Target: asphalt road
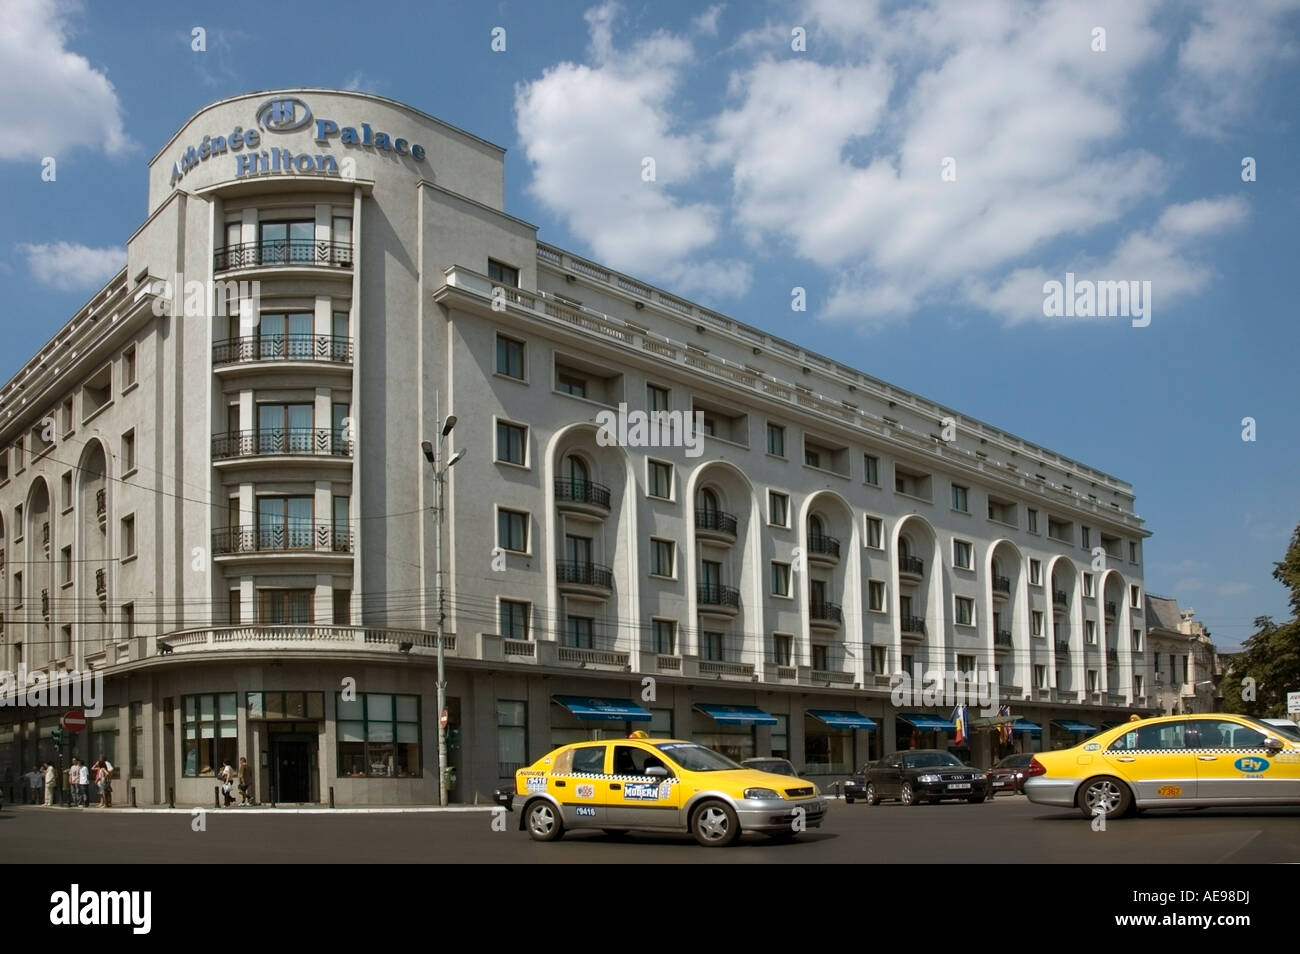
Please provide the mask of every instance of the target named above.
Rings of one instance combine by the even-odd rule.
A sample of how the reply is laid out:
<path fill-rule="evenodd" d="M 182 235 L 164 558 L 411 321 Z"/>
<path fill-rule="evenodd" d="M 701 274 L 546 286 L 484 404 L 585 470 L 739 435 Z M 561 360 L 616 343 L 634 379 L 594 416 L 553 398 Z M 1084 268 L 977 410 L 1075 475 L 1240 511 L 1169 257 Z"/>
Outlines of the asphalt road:
<path fill-rule="evenodd" d="M 6 807 L 0 814 L 0 860 L 9 863 L 211 863 L 214 857 L 239 858 L 244 863 L 585 863 L 969 863 L 1300 863 L 1300 808 L 1158 812 L 1107 823 L 1106 831 L 1095 831 L 1080 813 L 1033 805 L 1020 796 L 1004 796 L 984 804 L 948 803 L 913 807 L 832 803 L 824 825 L 789 843 L 775 843 L 760 835 L 746 835 L 733 848 L 703 848 L 687 836 L 634 833 L 618 840 L 599 833 L 568 833 L 558 843 L 538 844 L 517 829 L 518 813 L 510 815 L 506 832 L 494 831 L 489 811 L 353 814 L 296 814 L 207 810 L 205 832 L 193 832 L 191 814 Z"/>

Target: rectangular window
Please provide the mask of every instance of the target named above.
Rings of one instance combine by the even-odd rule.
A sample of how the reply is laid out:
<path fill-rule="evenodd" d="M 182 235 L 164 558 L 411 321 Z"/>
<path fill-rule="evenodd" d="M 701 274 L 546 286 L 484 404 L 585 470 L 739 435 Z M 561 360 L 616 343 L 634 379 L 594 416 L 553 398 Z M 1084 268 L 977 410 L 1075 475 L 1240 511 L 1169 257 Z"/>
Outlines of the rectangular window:
<path fill-rule="evenodd" d="M 1087 670 L 1087 681 L 1089 692 L 1095 692 L 1099 691 L 1099 670 Z"/>
<path fill-rule="evenodd" d="M 336 693 L 338 753 L 338 772 L 340 777 L 421 777 L 421 738 L 420 697 L 415 695 L 394 695 L 382 693 L 365 693 L 348 702 Z"/>
<path fill-rule="evenodd" d="M 974 600 L 969 597 L 955 597 L 955 623 L 962 625 L 973 625 Z"/>
<path fill-rule="evenodd" d="M 14 608 L 21 608 L 23 604 L 23 575 L 21 571 L 13 572 L 13 586 Z"/>
<path fill-rule="evenodd" d="M 1081 526 L 1081 546 L 1085 549 L 1091 549 L 1091 529 L 1087 526 Z"/>
<path fill-rule="evenodd" d="M 136 350 L 135 346 L 131 346 L 123 352 L 123 361 L 122 388 L 124 392 L 132 387 L 136 382 L 137 373 Z"/>
<path fill-rule="evenodd" d="M 790 564 L 773 561 L 771 565 L 771 591 L 773 595 L 784 597 L 790 596 Z"/>
<path fill-rule="evenodd" d="M 121 518 L 121 550 L 123 558 L 135 557 L 136 553 L 135 520 L 134 514 Z"/>
<path fill-rule="evenodd" d="M 498 420 L 496 439 L 496 457 L 497 461 L 520 465 L 525 465 L 525 451 L 527 439 L 527 428 Z"/>
<path fill-rule="evenodd" d="M 73 568 L 72 555 L 72 548 L 70 545 L 62 548 L 61 553 L 61 582 L 65 585 L 70 585 L 72 582 L 72 572 Z"/>
<path fill-rule="evenodd" d="M 335 587 L 332 591 L 332 618 L 334 626 L 348 626 L 352 624 L 351 611 L 351 590 Z"/>
<path fill-rule="evenodd" d="M 499 335 L 496 339 L 496 373 L 520 380 L 525 380 L 525 347 L 523 342 Z"/>
<path fill-rule="evenodd" d="M 874 549 L 883 549 L 883 520 L 877 517 L 865 516 L 865 531 L 866 547 Z"/>
<path fill-rule="evenodd" d="M 1140 608 L 1140 589 L 1138 585 L 1130 585 L 1130 608 Z"/>
<path fill-rule="evenodd" d="M 868 454 L 864 454 L 864 482 L 868 484 L 879 486 L 879 461 L 878 457 Z"/>
<path fill-rule="evenodd" d="M 241 624 L 242 610 L 242 602 L 241 591 L 237 589 L 231 589 L 228 594 L 228 615 L 229 623 L 236 626 Z"/>
<path fill-rule="evenodd" d="M 671 500 L 673 487 L 673 469 L 671 464 L 658 461 L 650 460 L 647 464 L 647 492 L 648 496 Z"/>
<path fill-rule="evenodd" d="M 663 620 L 655 619 L 652 624 L 652 632 L 653 652 L 662 655 L 675 655 L 676 651 L 676 623 L 671 620 Z"/>
<path fill-rule="evenodd" d="M 1046 665 L 1033 665 L 1035 686 L 1040 689 L 1048 689 Z"/>
<path fill-rule="evenodd" d="M 121 444 L 122 448 L 121 453 L 121 457 L 124 474 L 132 473 L 136 468 L 135 430 L 132 429 L 122 435 Z"/>
<path fill-rule="evenodd" d="M 1094 578 L 1092 574 L 1084 572 L 1083 577 L 1083 595 L 1086 597 L 1090 597 L 1094 596 Z"/>
<path fill-rule="evenodd" d="M 822 453 L 820 449 L 806 445 L 804 457 L 805 459 L 805 465 L 816 468 L 822 468 Z"/>
<path fill-rule="evenodd" d="M 133 603 L 124 603 L 121 608 L 121 634 L 123 638 L 132 638 L 135 634 L 135 609 Z"/>
<path fill-rule="evenodd" d="M 651 575 L 666 577 L 670 578 L 674 577 L 674 555 L 675 545 L 673 540 L 652 539 L 650 549 L 650 571 Z"/>
<path fill-rule="evenodd" d="M 792 656 L 793 636 L 786 634 L 774 634 L 773 643 L 774 661 L 776 665 L 785 666 L 792 666 Z"/>
<path fill-rule="evenodd" d="M 885 674 L 887 670 L 887 647 L 883 646 L 871 646 L 871 672 L 878 674 Z"/>
<path fill-rule="evenodd" d="M 563 393 L 582 398 L 587 398 L 587 380 L 576 375 L 556 370 L 556 390 Z"/>
<path fill-rule="evenodd" d="M 129 778 L 144 778 L 144 733 L 143 702 L 130 702 L 129 708 Z"/>
<path fill-rule="evenodd" d="M 769 454 L 784 458 L 785 456 L 785 427 L 768 422 L 767 427 L 767 449 Z"/>
<path fill-rule="evenodd" d="M 701 648 L 700 659 L 712 661 L 723 661 L 723 650 L 724 634 L 720 632 L 710 632 L 706 631 L 701 634 Z"/>
<path fill-rule="evenodd" d="M 1027 526 L 1028 532 L 1036 534 L 1039 532 L 1038 519 L 1038 511 L 1034 509 L 1027 509 Z"/>
<path fill-rule="evenodd" d="M 958 568 L 967 569 L 972 569 L 972 544 L 966 541 L 958 540 L 953 540 L 953 565 Z"/>
<path fill-rule="evenodd" d="M 885 584 L 883 581 L 869 580 L 869 610 L 877 612 L 885 612 Z"/>
<path fill-rule="evenodd" d="M 963 655 L 959 654 L 956 658 L 958 672 L 963 674 L 975 672 L 975 656 L 971 655 Z"/>
<path fill-rule="evenodd" d="M 593 618 L 568 616 L 566 627 L 566 644 L 570 647 L 591 649 L 593 645 Z"/>
<path fill-rule="evenodd" d="M 969 512 L 969 488 L 954 484 L 952 486 L 952 509 L 964 512 Z"/>
<path fill-rule="evenodd" d="M 830 669 L 828 647 L 821 645 L 813 645 L 811 648 L 811 668 L 817 670 L 825 672 Z"/>
<path fill-rule="evenodd" d="M 216 775 L 227 760 L 233 766 L 238 764 L 237 706 L 235 693 L 182 696 L 182 728 L 183 776 L 188 777 L 211 777 Z"/>
<path fill-rule="evenodd" d="M 73 508 L 73 476 L 72 471 L 67 471 L 62 475 L 61 482 L 61 507 L 65 513 Z"/>
<path fill-rule="evenodd" d="M 1132 648 L 1133 652 L 1140 652 L 1143 650 L 1142 641 L 1142 631 L 1139 629 L 1132 629 Z M 1158 653 L 1156 657 L 1158 661 Z"/>
<path fill-rule="evenodd" d="M 1138 546 L 1136 542 L 1130 541 L 1128 545 L 1129 549 L 1129 562 L 1136 564 L 1138 561 Z"/>
<path fill-rule="evenodd" d="M 1043 612 L 1038 610 L 1031 610 L 1031 628 L 1032 636 L 1041 638 L 1044 634 L 1043 628 L 1044 616 Z"/>
<path fill-rule="evenodd" d="M 516 771 L 530 764 L 527 755 L 527 703 L 523 700 L 510 700 L 500 699 L 496 701 L 498 742 L 498 778 L 503 779 L 513 779 Z"/>
<path fill-rule="evenodd" d="M 1087 643 L 1093 645 L 1097 644 L 1096 622 L 1093 620 L 1085 620 L 1085 634 Z"/>
<path fill-rule="evenodd" d="M 1041 585 L 1042 581 L 1042 565 L 1041 560 L 1032 557 L 1029 561 L 1029 581 L 1031 585 Z"/>
<path fill-rule="evenodd" d="M 14 517 L 13 534 L 16 541 L 22 539 L 24 535 L 24 530 L 23 517 L 24 513 L 22 504 L 19 504 L 14 507 Z"/>
<path fill-rule="evenodd" d="M 529 515 L 527 513 L 501 509 L 498 513 L 498 545 L 504 549 L 516 552 L 527 552 Z"/>
<path fill-rule="evenodd" d="M 670 394 L 670 389 L 652 384 L 647 386 L 647 398 L 648 410 L 652 412 L 666 412 L 669 410 Z"/>
<path fill-rule="evenodd" d="M 261 497 L 257 499 L 258 537 L 257 544 L 259 550 L 314 549 L 313 524 L 314 497 L 304 495 L 293 497 Z"/>
<path fill-rule="evenodd" d="M 769 524 L 774 526 L 783 527 L 789 527 L 789 498 L 786 494 L 774 491 L 769 491 Z"/>
<path fill-rule="evenodd" d="M 529 621 L 530 604 L 525 602 L 501 600 L 499 604 L 499 635 L 512 639 L 525 640 L 530 638 Z"/>
<path fill-rule="evenodd" d="M 65 437 L 73 432 L 74 428 L 74 420 L 73 397 L 69 396 L 63 400 L 61 407 L 61 433 Z"/>
<path fill-rule="evenodd" d="M 305 589 L 262 589 L 257 591 L 259 622 L 265 625 L 299 625 L 310 624 L 313 620 L 313 613 L 315 590 Z"/>
<path fill-rule="evenodd" d="M 518 269 L 504 264 L 498 261 L 489 259 L 488 264 L 488 277 L 494 284 L 516 288 L 519 287 L 519 273 Z"/>
<path fill-rule="evenodd" d="M 1134 674 L 1134 695 L 1139 698 L 1141 698 L 1145 695 L 1144 688 L 1144 677 L 1140 674 Z"/>

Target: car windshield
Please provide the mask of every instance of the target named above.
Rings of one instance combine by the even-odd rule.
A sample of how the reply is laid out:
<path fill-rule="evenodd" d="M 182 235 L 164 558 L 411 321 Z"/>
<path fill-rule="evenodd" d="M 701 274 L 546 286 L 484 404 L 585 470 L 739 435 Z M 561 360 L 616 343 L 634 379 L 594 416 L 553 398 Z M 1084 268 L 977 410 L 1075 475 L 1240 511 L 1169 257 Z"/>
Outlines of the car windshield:
<path fill-rule="evenodd" d="M 1023 767 L 1028 765 L 1032 759 L 1032 754 L 1022 754 L 1005 757 L 996 766 L 1000 768 L 1006 768 Z"/>
<path fill-rule="evenodd" d="M 1300 727 L 1290 724 L 1284 726 L 1251 717 L 1245 717 L 1247 721 L 1262 731 L 1276 736 L 1280 736 L 1293 741 L 1300 741 Z"/>
<path fill-rule="evenodd" d="M 909 753 L 904 756 L 905 768 L 952 767 L 950 766 L 963 767 L 963 763 L 951 754 L 939 752 L 923 752 L 921 753 Z"/>
<path fill-rule="evenodd" d="M 783 760 L 755 760 L 751 761 L 746 761 L 742 766 L 764 772 L 792 776 L 796 775 L 795 774 L 791 765 Z"/>
<path fill-rule="evenodd" d="M 733 770 L 743 768 L 740 765 L 723 755 L 705 747 L 694 743 L 666 743 L 654 746 L 684 769 L 699 772 Z"/>

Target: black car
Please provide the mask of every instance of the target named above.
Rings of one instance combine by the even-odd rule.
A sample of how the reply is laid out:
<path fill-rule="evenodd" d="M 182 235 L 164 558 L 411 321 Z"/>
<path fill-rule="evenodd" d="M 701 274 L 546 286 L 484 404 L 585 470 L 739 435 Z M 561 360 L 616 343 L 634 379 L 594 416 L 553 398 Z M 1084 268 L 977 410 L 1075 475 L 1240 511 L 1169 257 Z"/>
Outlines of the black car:
<path fill-rule="evenodd" d="M 964 799 L 973 803 L 983 803 L 989 795 L 989 782 L 984 772 L 963 763 L 949 752 L 933 749 L 898 751 L 869 766 L 866 773 L 866 790 L 863 797 L 872 806 L 885 799 L 897 799 L 905 805 L 916 805 L 929 801 L 936 802 L 946 799 Z"/>
<path fill-rule="evenodd" d="M 839 783 L 846 803 L 851 804 L 856 800 L 865 800 L 866 794 L 867 780 L 866 776 L 870 769 L 879 763 L 873 761 L 864 764 L 856 774 L 848 777 Z"/>

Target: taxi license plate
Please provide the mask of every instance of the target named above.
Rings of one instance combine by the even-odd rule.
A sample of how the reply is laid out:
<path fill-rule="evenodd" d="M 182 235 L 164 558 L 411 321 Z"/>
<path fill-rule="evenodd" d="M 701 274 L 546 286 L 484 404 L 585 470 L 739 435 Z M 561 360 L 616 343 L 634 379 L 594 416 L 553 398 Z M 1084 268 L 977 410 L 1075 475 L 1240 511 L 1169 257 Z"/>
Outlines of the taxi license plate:
<path fill-rule="evenodd" d="M 972 784 L 968 783 L 949 783 L 947 787 L 950 789 L 970 789 Z"/>

